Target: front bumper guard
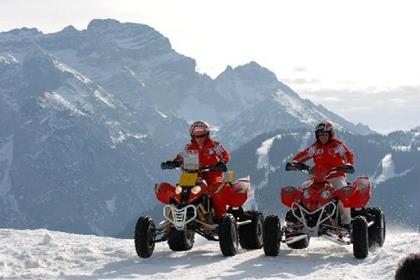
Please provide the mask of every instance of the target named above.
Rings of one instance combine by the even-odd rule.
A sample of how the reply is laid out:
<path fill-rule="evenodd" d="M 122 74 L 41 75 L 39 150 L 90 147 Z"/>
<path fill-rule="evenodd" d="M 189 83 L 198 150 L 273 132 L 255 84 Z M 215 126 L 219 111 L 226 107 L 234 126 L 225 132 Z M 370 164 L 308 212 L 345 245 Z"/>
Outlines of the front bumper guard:
<path fill-rule="evenodd" d="M 163 209 L 163 215 L 170 223 L 174 225 L 177 230 L 183 230 L 187 224 L 196 219 L 197 215 L 197 210 L 196 206 L 192 205 L 188 205 L 180 209 L 179 209 L 172 205 L 165 205 Z M 190 209 L 192 209 L 193 216 L 189 218 L 187 217 L 189 208 Z"/>

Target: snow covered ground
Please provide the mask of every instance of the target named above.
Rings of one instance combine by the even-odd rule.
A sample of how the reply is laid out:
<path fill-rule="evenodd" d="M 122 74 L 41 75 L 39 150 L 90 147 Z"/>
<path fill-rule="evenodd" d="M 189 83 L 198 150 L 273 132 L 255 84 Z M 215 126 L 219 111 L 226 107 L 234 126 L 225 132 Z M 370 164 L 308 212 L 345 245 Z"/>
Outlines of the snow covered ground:
<path fill-rule="evenodd" d="M 148 259 L 137 258 L 132 240 L 126 240 L 84 235 L 79 235 L 43 230 L 22 230 L 0 229 L 0 279 L 65 279 L 72 280 L 89 279 L 246 279 L 393 279 L 396 265 L 401 258 L 411 252 L 418 252 L 420 247 L 420 233 L 401 230 L 394 230 L 388 233 L 387 240 L 384 247 L 373 252 L 364 260 L 357 260 L 353 257 L 351 247 L 342 247 L 321 239 L 313 239 L 309 248 L 304 250 L 290 250 L 283 245 L 279 257 L 266 257 L 262 250 L 247 251 L 242 250 L 234 257 L 226 258 L 221 255 L 218 243 L 198 238 L 193 249 L 187 252 L 171 252 L 165 243 L 158 244 L 152 257 Z"/>

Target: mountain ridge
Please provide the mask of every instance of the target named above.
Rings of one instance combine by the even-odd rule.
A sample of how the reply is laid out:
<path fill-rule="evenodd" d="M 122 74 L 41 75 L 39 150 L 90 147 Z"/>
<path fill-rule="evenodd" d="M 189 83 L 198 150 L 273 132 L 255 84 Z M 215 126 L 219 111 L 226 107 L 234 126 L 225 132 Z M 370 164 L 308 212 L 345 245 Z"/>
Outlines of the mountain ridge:
<path fill-rule="evenodd" d="M 153 189 L 154 183 L 164 180 L 175 181 L 176 173 L 160 173 L 159 163 L 173 157 L 188 141 L 188 121 L 203 119 L 220 128 L 216 136 L 232 150 L 261 133 L 267 133 L 281 128 L 277 119 L 270 118 L 267 108 L 272 108 L 272 113 L 283 113 L 283 128 L 308 127 L 326 111 L 309 116 L 306 122 L 302 122 L 298 112 L 319 112 L 319 108 L 303 99 L 269 70 L 254 62 L 233 68 L 227 67 L 226 73 L 215 79 L 197 72 L 195 59 L 179 54 L 170 46 L 170 40 L 149 26 L 132 23 L 121 23 L 115 20 L 94 20 L 82 32 L 69 26 L 58 32 L 44 35 L 40 30 L 24 28 L 0 33 L 0 150 L 2 154 L 0 158 L 0 216 L 7 217 L 0 221 L 0 226 L 23 228 L 44 227 L 69 231 L 105 235 L 116 235 L 129 225 L 138 214 L 156 206 Z M 356 129 L 338 117 L 336 122 L 344 128 L 357 133 Z M 244 121 L 228 126 L 240 116 Z M 250 133 L 244 137 L 239 133 L 248 129 Z M 247 113 L 256 111 L 254 118 Z"/>

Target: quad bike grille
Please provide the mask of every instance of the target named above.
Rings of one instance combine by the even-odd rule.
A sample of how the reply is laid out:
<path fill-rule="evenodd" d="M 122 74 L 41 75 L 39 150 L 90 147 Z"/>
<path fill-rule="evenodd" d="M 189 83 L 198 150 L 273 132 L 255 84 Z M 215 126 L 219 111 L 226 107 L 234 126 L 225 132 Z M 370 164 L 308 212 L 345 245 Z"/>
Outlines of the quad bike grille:
<path fill-rule="evenodd" d="M 179 209 L 176 207 L 172 205 L 166 205 L 163 210 L 163 214 L 166 219 L 175 226 L 175 228 L 179 230 L 183 230 L 188 223 L 194 220 L 197 216 L 197 211 L 196 206 L 192 205 L 188 205 L 184 207 Z"/>
<path fill-rule="evenodd" d="M 332 201 L 329 203 L 312 212 L 309 211 L 304 207 L 298 203 L 293 203 L 291 209 L 296 208 L 295 210 L 290 212 L 294 217 L 297 220 L 303 225 L 303 229 L 308 236 L 314 237 L 319 235 L 319 229 L 322 224 L 326 221 L 334 216 L 337 209 L 336 203 Z"/>

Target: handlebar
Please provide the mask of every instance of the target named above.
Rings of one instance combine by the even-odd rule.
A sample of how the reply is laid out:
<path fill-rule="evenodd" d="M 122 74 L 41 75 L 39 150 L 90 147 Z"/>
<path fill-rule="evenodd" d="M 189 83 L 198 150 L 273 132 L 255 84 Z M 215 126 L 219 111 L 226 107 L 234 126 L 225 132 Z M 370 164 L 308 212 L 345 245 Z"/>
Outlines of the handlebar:
<path fill-rule="evenodd" d="M 331 170 L 330 172 L 335 171 L 342 171 L 346 173 L 353 174 L 355 171 L 354 167 L 351 165 L 345 165 L 343 166 L 337 167 Z"/>
<path fill-rule="evenodd" d="M 303 163 L 298 163 L 300 162 L 294 163 L 288 162 L 287 164 L 286 162 L 285 170 L 288 171 L 297 171 L 295 170 L 302 171 L 306 171 L 311 174 L 313 174 L 313 171 L 311 167 Z M 355 171 L 354 167 L 351 165 L 346 165 L 342 166 L 336 167 L 326 172 L 326 176 L 333 172 L 337 172 L 341 171 L 346 173 L 353 174 Z"/>
<path fill-rule="evenodd" d="M 295 170 L 302 171 L 306 171 L 310 172 L 311 169 L 310 166 L 307 165 L 303 163 L 294 163 L 288 162 L 287 164 L 286 162 L 285 170 L 288 171 L 297 171 Z"/>
<path fill-rule="evenodd" d="M 200 169 L 200 172 L 219 171 L 224 172 L 228 171 L 227 170 L 227 166 L 224 162 L 220 161 L 215 165 L 211 166 L 206 166 Z"/>
<path fill-rule="evenodd" d="M 201 168 L 200 168 L 199 172 L 203 172 L 218 171 L 225 172 L 227 171 L 227 167 L 225 163 L 221 161 L 220 161 L 215 165 L 209 166 L 205 166 Z M 161 163 L 161 169 L 164 170 L 170 169 L 174 169 L 182 167 L 182 162 L 174 161 L 167 161 Z"/>
<path fill-rule="evenodd" d="M 162 170 L 171 169 L 175 169 L 181 166 L 181 163 L 176 161 L 165 161 L 167 162 L 162 162 L 161 164 L 161 168 Z"/>

